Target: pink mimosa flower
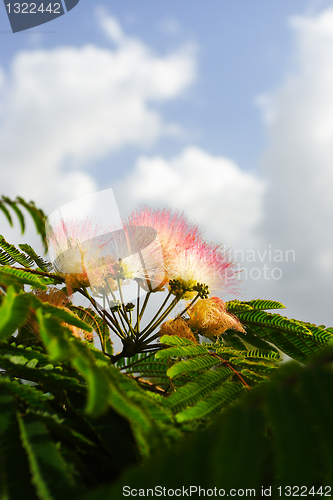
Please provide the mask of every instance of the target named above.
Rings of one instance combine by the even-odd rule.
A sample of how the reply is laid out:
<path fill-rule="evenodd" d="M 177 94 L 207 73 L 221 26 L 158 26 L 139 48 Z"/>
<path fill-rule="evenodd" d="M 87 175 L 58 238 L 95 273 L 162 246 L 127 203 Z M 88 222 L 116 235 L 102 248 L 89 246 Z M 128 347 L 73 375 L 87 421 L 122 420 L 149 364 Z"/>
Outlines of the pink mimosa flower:
<path fill-rule="evenodd" d="M 202 239 L 202 232 L 196 224 L 190 223 L 184 213 L 177 211 L 173 213 L 170 209 L 154 209 L 147 207 L 144 207 L 132 213 L 129 217 L 127 223 L 130 226 L 146 226 L 154 228 L 157 232 L 162 251 L 165 264 L 167 264 L 169 258 L 182 251 L 193 246 L 197 241 Z"/>
<path fill-rule="evenodd" d="M 183 298 L 189 298 L 194 295 L 191 291 L 198 283 L 207 286 L 210 290 L 220 294 L 227 292 L 235 293 L 239 283 L 234 264 L 229 259 L 221 245 L 207 244 L 203 239 L 201 230 L 196 224 L 190 223 L 184 214 L 166 209 L 162 210 L 145 207 L 133 212 L 128 219 L 128 226 L 148 226 L 153 228 L 157 231 L 162 250 L 167 281 L 177 280 L 183 290 L 188 292 Z"/>
<path fill-rule="evenodd" d="M 201 231 L 198 226 L 189 222 L 186 216 L 182 213 L 177 211 L 173 213 L 169 208 L 163 210 L 146 207 L 133 212 L 129 217 L 126 223 L 127 227 L 148 227 L 152 228 L 157 232 L 158 240 L 156 247 L 160 249 L 160 253 L 153 249 L 150 253 L 148 260 L 155 262 L 155 272 L 151 278 L 153 283 L 160 283 L 155 290 L 162 290 L 170 279 L 168 272 L 171 262 L 175 256 L 186 249 L 190 248 L 199 240 L 201 240 Z"/>
<path fill-rule="evenodd" d="M 228 329 L 234 329 L 246 333 L 237 317 L 227 312 L 224 301 L 217 297 L 212 297 L 208 299 L 198 300 L 187 312 L 190 318 L 188 321 L 188 326 L 198 333 L 211 339 L 222 334 Z"/>
<path fill-rule="evenodd" d="M 184 290 L 191 291 L 198 284 L 206 285 L 208 289 L 222 295 L 228 292 L 235 293 L 239 284 L 236 271 L 235 273 L 234 263 L 228 259 L 223 249 L 220 245 L 210 245 L 204 242 L 199 242 L 191 248 L 184 250 L 184 251 L 174 255 L 173 259 L 169 262 L 167 271 L 171 280 L 178 280 Z M 189 298 L 195 294 L 191 293 L 183 298 Z"/>
<path fill-rule="evenodd" d="M 160 336 L 167 335 L 176 335 L 180 337 L 190 339 L 193 343 L 197 344 L 197 340 L 193 334 L 187 323 L 184 319 L 179 317 L 179 318 L 168 320 L 160 326 Z"/>
<path fill-rule="evenodd" d="M 53 263 L 54 268 L 57 273 L 65 278 L 69 290 L 90 285 L 93 279 L 94 285 L 101 284 L 105 269 L 106 263 L 106 259 L 102 252 L 103 248 L 103 240 L 99 238 L 100 232 L 100 228 L 87 219 L 80 221 L 74 220 L 63 221 L 54 226 L 51 231 L 48 231 L 48 242 L 52 252 L 55 257 Z"/>

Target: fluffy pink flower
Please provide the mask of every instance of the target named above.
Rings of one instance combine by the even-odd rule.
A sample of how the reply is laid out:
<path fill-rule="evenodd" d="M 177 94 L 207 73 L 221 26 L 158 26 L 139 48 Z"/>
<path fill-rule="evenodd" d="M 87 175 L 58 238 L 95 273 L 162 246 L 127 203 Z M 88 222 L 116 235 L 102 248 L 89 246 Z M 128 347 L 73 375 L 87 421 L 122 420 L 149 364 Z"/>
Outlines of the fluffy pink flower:
<path fill-rule="evenodd" d="M 197 344 L 197 340 L 189 327 L 187 322 L 183 318 L 179 318 L 168 320 L 160 326 L 160 336 L 167 335 L 176 335 L 180 337 L 190 339 L 193 343 Z"/>
<path fill-rule="evenodd" d="M 228 291 L 234 293 L 239 285 L 238 276 L 234 264 L 228 257 L 221 245 L 207 244 L 203 239 L 201 230 L 196 224 L 190 223 L 184 214 L 166 209 L 162 210 L 145 207 L 132 213 L 126 222 L 130 226 L 145 226 L 152 227 L 157 231 L 162 250 L 167 281 L 178 280 L 182 289 L 189 292 L 182 298 L 189 298 L 194 287 L 199 283 L 208 286 L 211 291 L 222 294 Z"/>
<path fill-rule="evenodd" d="M 146 226 L 154 228 L 157 232 L 163 255 L 166 266 L 168 264 L 168 260 L 178 253 L 192 247 L 200 240 L 202 240 L 202 231 L 196 224 L 190 223 L 184 213 L 177 211 L 173 213 L 170 209 L 154 209 L 147 207 L 143 207 L 136 211 L 132 212 L 125 225 L 134 226 Z"/>
<path fill-rule="evenodd" d="M 190 248 L 176 254 L 173 257 L 168 263 L 167 272 L 171 280 L 178 280 L 181 284 L 183 289 L 190 291 L 199 283 L 208 286 L 209 290 L 221 294 L 225 294 L 226 292 L 235 293 L 239 285 L 238 276 L 233 262 L 229 260 L 223 249 L 223 247 L 219 245 L 208 244 L 204 242 L 199 242 Z M 189 294 L 184 298 L 190 298 Z"/>
<path fill-rule="evenodd" d="M 57 273 L 65 278 L 69 290 L 77 288 L 81 286 L 89 286 L 92 282 L 100 284 L 105 273 L 106 260 L 103 251 L 104 243 L 102 237 L 100 237 L 101 231 L 97 224 L 92 223 L 88 218 L 80 221 L 73 219 L 60 222 L 53 227 L 48 229 L 47 234 L 49 247 L 54 268 Z"/>
<path fill-rule="evenodd" d="M 74 219 L 60 222 L 48 231 L 49 246 L 52 253 L 53 264 L 56 272 L 65 278 L 69 291 L 84 286 L 90 286 L 94 292 L 101 294 L 117 290 L 118 279 L 126 283 L 134 279 L 144 280 L 147 275 L 155 274 L 162 267 L 154 265 L 157 260 L 157 251 L 154 246 L 154 261 L 150 253 L 145 251 L 146 246 L 156 237 L 156 231 L 149 228 L 134 228 L 136 231 L 112 230 L 112 228 L 102 228 L 88 219 L 80 221 Z"/>
<path fill-rule="evenodd" d="M 188 321 L 188 326 L 198 333 L 211 339 L 222 334 L 228 329 L 234 329 L 246 333 L 237 317 L 227 312 L 224 301 L 217 297 L 212 297 L 208 299 L 199 300 L 187 311 L 190 318 Z"/>

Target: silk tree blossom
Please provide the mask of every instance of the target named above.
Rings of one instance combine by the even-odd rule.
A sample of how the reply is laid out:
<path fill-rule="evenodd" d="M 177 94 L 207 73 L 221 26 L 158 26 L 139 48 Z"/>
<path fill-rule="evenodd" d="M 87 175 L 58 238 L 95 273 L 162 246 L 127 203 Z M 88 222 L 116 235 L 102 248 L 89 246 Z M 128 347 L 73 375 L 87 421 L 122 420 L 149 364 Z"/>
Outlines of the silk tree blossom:
<path fill-rule="evenodd" d="M 169 210 L 156 210 L 145 207 L 140 210 L 133 212 L 122 227 L 101 227 L 92 219 L 59 221 L 47 232 L 54 270 L 65 279 L 68 296 L 77 290 L 91 302 L 95 310 L 107 324 L 109 329 L 120 338 L 123 344 L 123 351 L 118 356 L 132 356 L 134 352 L 148 352 L 159 346 L 158 339 L 162 334 L 177 335 L 198 342 L 198 333 L 210 338 L 218 336 L 229 328 L 244 331 L 237 318 L 227 312 L 223 301 L 219 297 L 208 298 L 211 290 L 217 294 L 236 293 L 239 283 L 237 269 L 221 245 L 209 244 L 204 240 L 201 230 L 196 224 L 190 223 L 183 213 Z M 151 293 L 165 289 L 169 290 L 153 317 L 142 325 L 143 315 L 149 310 L 147 306 Z M 192 300 L 174 320 L 165 320 L 181 300 Z M 123 290 L 122 284 L 133 283 L 133 279 L 140 285 Z M 101 337 L 102 351 L 106 352 L 106 339 Z M 146 290 L 145 299 L 141 300 L 142 289 Z M 72 332 L 81 336 L 80 332 Z"/>
<path fill-rule="evenodd" d="M 158 250 L 156 243 L 151 249 L 151 243 L 156 237 L 156 231 L 145 227 L 141 228 L 115 230 L 111 228 L 103 229 L 88 219 L 81 221 L 74 220 L 58 223 L 48 234 L 49 245 L 55 257 L 53 263 L 56 272 L 65 279 L 69 292 L 82 286 L 91 288 L 94 295 L 107 295 L 117 290 L 120 282 L 125 284 L 135 279 L 144 282 L 148 277 L 153 276 L 155 281 L 157 273 L 161 271 L 163 258 L 157 258 Z M 145 251 L 148 246 L 150 251 Z"/>
<path fill-rule="evenodd" d="M 147 207 L 143 207 L 136 211 L 132 212 L 127 221 L 128 226 L 145 226 L 154 228 L 157 232 L 163 255 L 164 263 L 167 268 L 169 260 L 173 258 L 175 254 L 182 252 L 186 249 L 190 248 L 202 239 L 202 231 L 196 224 L 190 223 L 184 213 L 177 211 L 173 213 L 170 209 L 154 209 Z"/>
<path fill-rule="evenodd" d="M 82 287 L 90 286 L 90 282 L 93 277 L 95 285 L 101 285 L 107 267 L 107 263 L 102 251 L 104 244 L 103 239 L 98 236 L 101 231 L 97 224 L 94 224 L 88 219 L 80 221 L 73 219 L 72 220 L 62 221 L 47 231 L 48 243 L 51 255 L 53 255 L 53 265 L 56 273 L 65 278 L 69 291 Z"/>
<path fill-rule="evenodd" d="M 124 226 L 123 230 L 112 233 L 112 237 L 108 242 L 105 248 L 110 263 L 108 273 L 114 280 L 124 280 L 128 282 L 135 279 L 143 288 L 158 288 L 165 278 L 165 274 L 163 264 L 163 258 L 156 230 L 152 228 L 139 226 Z"/>
<path fill-rule="evenodd" d="M 126 224 L 124 229 L 127 240 L 127 249 L 129 253 L 128 262 L 132 262 L 131 269 L 137 269 L 136 273 L 132 275 L 132 279 L 135 279 L 145 291 L 159 291 L 164 289 L 166 280 L 164 265 L 163 252 L 156 229 L 151 227 L 138 225 L 133 226 Z"/>
<path fill-rule="evenodd" d="M 192 307 L 188 309 L 187 314 L 189 315 L 188 326 L 194 331 L 210 339 L 216 336 L 220 336 L 222 334 L 228 329 L 234 329 L 240 332 L 246 333 L 237 317 L 227 312 L 224 301 L 218 297 L 213 297 L 206 299 L 198 300 Z"/>
<path fill-rule="evenodd" d="M 139 210 L 132 212 L 128 219 L 128 224 L 134 226 L 148 226 L 153 228 L 157 231 L 162 250 L 166 277 L 165 281 L 166 285 L 172 281 L 178 281 L 179 288 L 188 294 L 182 298 L 189 298 L 195 294 L 191 292 L 198 283 L 205 285 L 218 293 L 235 292 L 238 286 L 238 276 L 234 264 L 230 261 L 220 245 L 207 244 L 203 238 L 201 229 L 196 224 L 190 223 L 184 214 L 166 209 L 162 210 L 144 207 Z"/>
<path fill-rule="evenodd" d="M 170 280 L 175 280 L 180 283 L 180 287 L 188 294 L 184 296 L 185 299 L 194 296 L 194 292 L 196 285 L 201 284 L 205 285 L 209 290 L 221 294 L 228 292 L 235 293 L 238 285 L 238 281 L 233 262 L 228 259 L 223 249 L 220 245 L 210 245 L 204 242 L 200 242 L 189 248 L 176 254 L 168 261 L 167 273 Z"/>
<path fill-rule="evenodd" d="M 188 325 L 187 321 L 180 317 L 169 320 L 163 323 L 160 327 L 160 336 L 167 335 L 176 335 L 180 337 L 189 339 L 196 344 L 197 340 Z"/>

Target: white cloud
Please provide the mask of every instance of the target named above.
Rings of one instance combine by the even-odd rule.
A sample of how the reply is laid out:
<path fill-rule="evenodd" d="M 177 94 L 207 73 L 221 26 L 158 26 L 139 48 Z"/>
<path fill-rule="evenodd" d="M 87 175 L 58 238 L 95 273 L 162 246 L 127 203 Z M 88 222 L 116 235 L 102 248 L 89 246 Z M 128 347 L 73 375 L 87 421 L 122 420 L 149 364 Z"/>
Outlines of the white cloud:
<path fill-rule="evenodd" d="M 116 43 L 126 43 L 126 38 L 123 31 L 121 26 L 117 19 L 112 16 L 108 15 L 106 9 L 102 7 L 97 9 L 97 15 L 100 25 L 106 36 Z"/>
<path fill-rule="evenodd" d="M 128 200 L 135 205 L 144 203 L 156 206 L 168 206 L 179 209 L 184 210 L 189 217 L 204 225 L 207 230 L 207 236 L 218 241 L 222 241 L 233 246 L 258 243 L 254 234 L 255 230 L 262 218 L 262 204 L 265 188 L 264 183 L 252 174 L 241 170 L 235 163 L 223 157 L 213 156 L 199 148 L 191 146 L 185 149 L 180 155 L 167 160 L 161 157 L 140 157 L 137 162 L 133 171 L 124 178 L 117 190 L 119 203 L 126 209 L 124 200 Z"/>
<path fill-rule="evenodd" d="M 10 71 L 5 74 L 0 89 L 0 160 L 2 175 L 2 191 L 9 195 L 20 195 L 33 198 L 47 210 L 51 210 L 63 202 L 98 189 L 93 174 L 80 171 L 80 166 L 89 167 L 90 162 L 103 157 L 126 145 L 145 146 L 151 144 L 164 134 L 174 133 L 175 126 L 165 123 L 159 112 L 154 108 L 154 104 L 176 97 L 192 83 L 195 77 L 195 55 L 191 46 L 183 46 L 169 54 L 161 56 L 154 53 L 139 40 L 126 36 L 116 19 L 104 13 L 100 20 L 103 29 L 117 45 L 112 49 L 101 48 L 91 44 L 80 48 L 67 46 L 46 50 L 28 50 L 17 53 L 13 59 Z"/>
<path fill-rule="evenodd" d="M 293 56 L 294 68 L 286 77 L 282 86 L 275 91 L 261 98 L 264 116 L 269 118 L 266 122 L 269 134 L 269 144 L 263 159 L 263 172 L 270 180 L 270 189 L 265 203 L 266 221 L 262 229 L 268 242 L 280 247 L 294 248 L 296 255 L 296 261 L 291 270 L 280 283 L 274 283 L 274 291 L 281 290 L 302 314 L 305 319 L 332 322 L 333 272 L 333 72 L 333 9 L 330 8 L 315 16 L 293 17 L 290 22 L 295 35 L 296 49 Z"/>

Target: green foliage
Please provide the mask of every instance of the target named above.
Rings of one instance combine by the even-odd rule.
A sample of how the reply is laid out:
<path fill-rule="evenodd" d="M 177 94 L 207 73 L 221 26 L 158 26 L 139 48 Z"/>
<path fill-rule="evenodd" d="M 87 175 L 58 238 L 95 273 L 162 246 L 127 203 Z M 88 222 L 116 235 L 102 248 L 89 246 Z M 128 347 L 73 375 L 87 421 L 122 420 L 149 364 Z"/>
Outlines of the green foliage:
<path fill-rule="evenodd" d="M 124 371 L 122 373 L 129 374 L 137 374 L 136 379 L 139 383 L 147 385 L 149 379 L 152 379 L 154 383 L 164 387 L 170 387 L 170 380 L 166 373 L 169 366 L 167 361 L 159 359 L 156 359 L 156 354 L 137 354 L 131 358 L 127 364 L 123 358 L 115 364 Z"/>
<path fill-rule="evenodd" d="M 195 380 L 190 382 L 179 388 L 168 397 L 165 404 L 175 412 L 193 405 L 203 399 L 210 394 L 216 389 L 219 389 L 223 382 L 231 378 L 233 371 L 228 367 L 222 367 L 215 370 L 211 370 L 199 375 Z"/>
<path fill-rule="evenodd" d="M 87 308 L 71 305 L 70 308 L 75 314 L 87 324 L 95 331 L 98 336 L 102 346 L 104 345 L 106 351 L 108 355 L 113 355 L 113 347 L 110 336 L 110 331 L 107 325 L 103 319 L 94 312 L 92 308 Z"/>
<path fill-rule="evenodd" d="M 241 322 L 246 328 L 247 335 L 237 332 L 237 336 L 247 343 L 255 347 L 271 349 L 276 347 L 292 358 L 304 363 L 308 356 L 317 352 L 333 338 L 333 329 L 319 326 L 319 327 L 305 322 L 287 318 L 277 314 L 268 313 L 262 310 L 268 301 L 267 308 L 274 307 L 274 303 L 279 307 L 283 307 L 281 304 L 270 301 L 255 300 L 247 302 L 243 305 L 237 301 L 227 303 L 228 310 L 237 316 Z"/>
<path fill-rule="evenodd" d="M 24 251 L 35 263 L 42 271 L 46 272 L 50 272 L 52 269 L 52 265 L 48 262 L 37 255 L 33 248 L 30 245 L 26 244 L 19 244 L 20 249 Z"/>
<path fill-rule="evenodd" d="M 66 463 L 64 457 L 60 454 L 47 429 L 43 423 L 30 414 L 22 418 L 19 414 L 18 418 L 21 440 L 27 454 L 31 473 L 31 480 L 35 487 L 38 497 L 46 500 L 53 499 L 71 499 L 75 490 L 75 486 L 74 479 L 70 473 L 70 469 Z"/>
<path fill-rule="evenodd" d="M 215 357 L 208 354 L 206 355 L 199 355 L 192 359 L 188 359 L 180 361 L 174 364 L 168 369 L 167 374 L 170 378 L 175 378 L 181 376 L 179 375 L 188 374 L 193 372 L 196 373 L 202 371 L 220 363 L 220 359 Z"/>
<path fill-rule="evenodd" d="M 194 405 L 176 414 L 176 420 L 181 423 L 197 419 L 204 419 L 206 420 L 217 414 L 221 409 L 229 405 L 238 398 L 241 393 L 244 392 L 244 386 L 240 383 L 225 382 L 220 388 L 214 391 L 208 396 Z"/>
<path fill-rule="evenodd" d="M 287 318 L 267 310 L 284 308 L 281 303 L 269 300 L 233 301 L 227 303 L 227 310 L 239 319 L 247 333 L 229 329 L 212 342 L 203 342 L 194 330 L 191 339 L 174 335 L 161 336 L 154 328 L 160 324 L 156 316 L 140 335 L 139 324 L 131 326 L 132 315 L 141 318 L 130 305 L 103 311 L 83 286 L 73 289 L 91 302 L 89 307 L 74 305 L 63 289 L 63 299 L 57 301 L 55 285 L 62 285 L 66 279 L 53 273 L 51 264 L 38 255 L 29 245 L 21 244 L 18 249 L 0 236 L 0 498 L 6 500 L 34 499 L 38 500 L 122 498 L 122 487 L 151 488 L 158 484 L 172 489 L 199 485 L 203 488 L 224 488 L 227 494 L 230 488 L 254 488 L 258 499 L 262 488 L 273 487 L 271 498 L 279 498 L 277 487 L 295 485 L 318 488 L 333 483 L 333 434 L 331 420 L 333 409 L 333 356 L 332 343 L 333 329 Z M 17 216 L 24 231 L 24 216 L 19 207 L 23 206 L 31 215 L 45 243 L 44 214 L 20 198 L 14 201 L 2 197 L 0 208 L 12 226 L 11 209 Z M 121 353 L 113 354 L 112 336 L 118 333 L 125 347 Z M 178 300 L 167 304 L 169 297 L 165 301 L 164 320 Z M 281 365 L 281 351 L 297 361 Z M 94 346 L 93 337 L 99 339 L 101 350 Z M 183 322 L 188 320 L 185 309 L 181 315 Z"/>
<path fill-rule="evenodd" d="M 279 302 L 275 301 L 255 299 L 256 300 L 246 301 L 233 300 L 226 303 L 228 311 L 234 314 L 253 309 L 258 310 L 280 309 L 284 309 L 286 307 Z"/>
<path fill-rule="evenodd" d="M 8 286 L 7 293 L 0 307 L 0 340 L 5 340 L 16 331 L 16 330 L 26 319 L 29 311 L 30 299 L 29 295 L 25 294 L 16 294 L 13 286 Z"/>
<path fill-rule="evenodd" d="M 2 249 L 7 253 L 3 254 L 5 255 L 6 260 L 9 260 L 9 262 L 1 262 L 1 264 L 8 264 L 6 263 L 12 264 L 16 262 L 28 268 L 32 266 L 34 261 L 15 248 L 15 246 L 10 244 L 5 240 L 3 236 L 0 235 L 0 245 Z"/>
<path fill-rule="evenodd" d="M 333 437 L 331 421 L 333 406 L 332 394 L 333 388 L 333 375 L 332 371 L 333 351 L 331 347 L 304 366 L 288 362 L 268 383 L 260 385 L 238 403 L 229 408 L 206 429 L 180 442 L 177 446 L 154 457 L 143 466 L 129 469 L 115 485 L 100 487 L 83 497 L 84 500 L 100 500 L 106 498 L 122 498 L 124 485 L 136 491 L 137 495 L 159 485 L 167 489 L 186 489 L 188 496 L 192 485 L 192 497 L 198 498 L 195 488 L 224 490 L 224 495 L 239 497 L 246 495 L 261 499 L 261 490 L 271 488 L 270 498 L 275 499 L 291 496 L 289 488 L 300 496 L 301 488 L 312 498 L 321 498 L 326 491 L 328 498 L 333 479 L 332 457 Z M 277 488 L 282 487 L 282 496 Z"/>
<path fill-rule="evenodd" d="M 1 410 L 0 417 L 0 498 L 7 499 L 29 498 L 33 499 L 37 498 L 31 479 L 29 465 L 25 451 L 22 445 L 19 426 L 17 418 L 18 407 L 15 398 L 6 391 L 1 383 L 0 402 Z M 17 475 L 19 470 L 19 481 Z"/>
<path fill-rule="evenodd" d="M 219 411 L 233 402 L 252 386 L 269 379 L 270 374 L 275 370 L 280 359 L 279 354 L 273 351 L 248 350 L 244 345 L 244 350 L 237 350 L 226 346 L 222 343 L 196 345 L 188 339 L 184 339 L 176 336 L 163 336 L 160 341 L 164 344 L 169 344 L 178 346 L 156 352 L 155 359 L 161 360 L 169 360 L 169 366 L 166 373 L 176 385 L 180 378 L 180 383 L 174 392 L 167 398 L 167 405 L 173 410 L 176 419 L 179 423 L 196 420 L 200 421 L 209 419 Z"/>
<path fill-rule="evenodd" d="M 208 353 L 208 348 L 202 345 L 189 345 L 185 346 L 181 346 L 163 350 L 159 351 L 156 355 L 156 359 L 166 359 L 174 357 L 176 358 L 179 357 L 192 356 L 196 356 L 202 354 Z M 164 343 L 164 337 L 162 337 L 160 342 Z"/>
<path fill-rule="evenodd" d="M 47 286 L 44 284 L 42 279 L 38 276 L 27 271 L 10 267 L 11 266 L 2 266 L 0 269 L 0 285 L 8 286 L 13 285 L 17 289 L 23 288 L 23 285 L 28 285 L 32 287 L 41 289 L 42 290 L 46 290 Z"/>
<path fill-rule="evenodd" d="M 25 227 L 25 218 L 20 206 L 24 207 L 33 219 L 37 232 L 40 236 L 42 240 L 44 246 L 45 252 L 47 249 L 46 235 L 45 226 L 46 216 L 42 210 L 36 207 L 33 201 L 27 202 L 22 197 L 17 197 L 15 201 L 7 197 L 3 196 L 0 200 L 0 210 L 2 211 L 10 225 L 13 226 L 13 221 L 12 216 L 8 207 L 16 214 L 19 220 L 20 225 L 22 234 L 24 233 Z"/>

